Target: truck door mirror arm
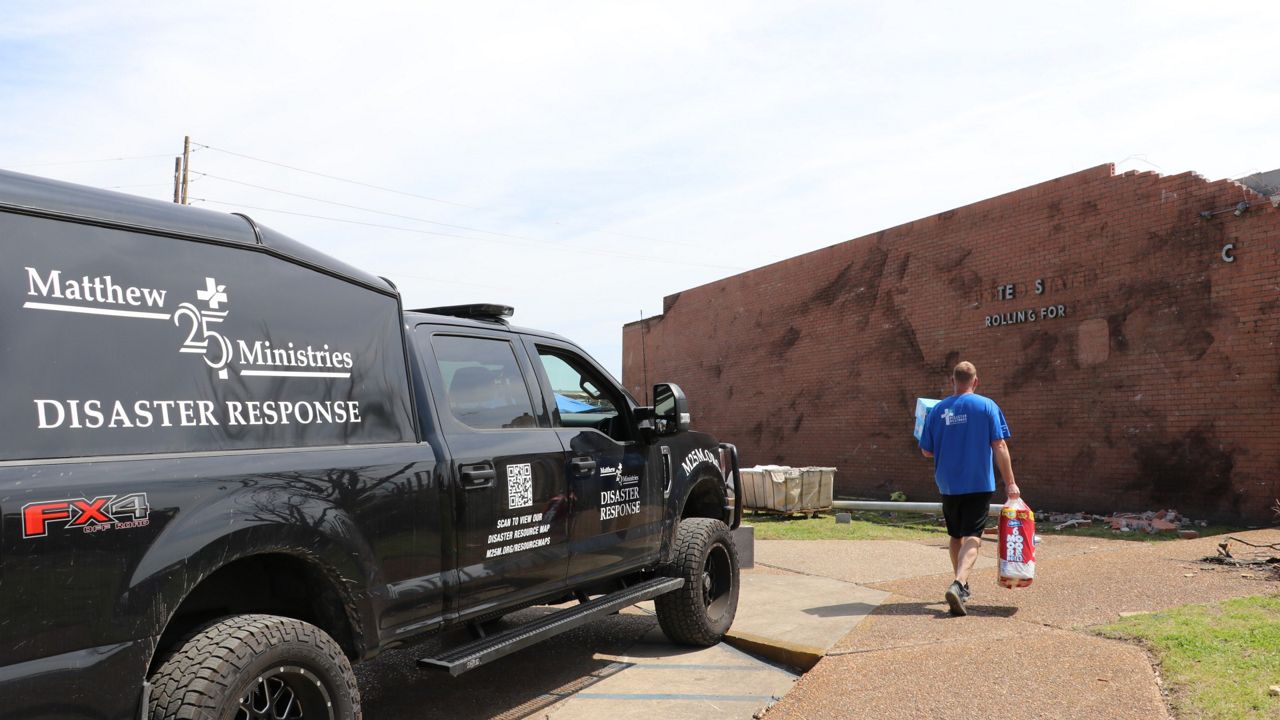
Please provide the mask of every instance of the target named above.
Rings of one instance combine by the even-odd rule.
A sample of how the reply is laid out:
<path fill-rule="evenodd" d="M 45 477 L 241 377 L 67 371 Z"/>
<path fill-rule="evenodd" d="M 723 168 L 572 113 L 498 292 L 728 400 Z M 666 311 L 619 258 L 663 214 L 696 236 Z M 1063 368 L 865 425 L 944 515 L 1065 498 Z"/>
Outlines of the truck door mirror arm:
<path fill-rule="evenodd" d="M 633 417 L 635 418 L 637 431 L 639 438 L 646 443 L 651 443 L 657 438 L 656 424 L 654 408 L 649 406 L 640 406 L 633 408 Z"/>

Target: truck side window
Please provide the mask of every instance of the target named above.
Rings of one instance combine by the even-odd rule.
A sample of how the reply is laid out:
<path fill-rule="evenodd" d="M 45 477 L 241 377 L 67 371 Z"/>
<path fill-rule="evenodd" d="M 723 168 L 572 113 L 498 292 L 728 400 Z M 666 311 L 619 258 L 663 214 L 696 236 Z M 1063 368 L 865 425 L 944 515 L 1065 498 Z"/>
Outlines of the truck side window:
<path fill-rule="evenodd" d="M 560 425 L 564 427 L 594 428 L 621 443 L 629 439 L 626 423 L 619 419 L 621 402 L 611 390 L 611 385 L 600 379 L 582 363 L 543 347 L 538 347 L 539 355 L 554 394 Z"/>
<path fill-rule="evenodd" d="M 434 336 L 432 344 L 444 382 L 449 409 L 455 418 L 472 428 L 489 429 L 535 427 L 532 402 L 511 343 L 505 340 L 452 336 Z"/>

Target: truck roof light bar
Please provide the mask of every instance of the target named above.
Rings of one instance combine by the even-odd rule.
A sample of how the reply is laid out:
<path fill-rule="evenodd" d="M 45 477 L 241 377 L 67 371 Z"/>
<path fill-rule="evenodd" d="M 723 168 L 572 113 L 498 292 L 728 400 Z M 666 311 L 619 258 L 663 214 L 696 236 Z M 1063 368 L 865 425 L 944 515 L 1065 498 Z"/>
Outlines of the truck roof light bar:
<path fill-rule="evenodd" d="M 514 315 L 514 307 L 496 304 L 467 304 L 463 305 L 445 306 L 419 309 L 414 312 L 493 321 L 506 323 L 507 319 Z"/>

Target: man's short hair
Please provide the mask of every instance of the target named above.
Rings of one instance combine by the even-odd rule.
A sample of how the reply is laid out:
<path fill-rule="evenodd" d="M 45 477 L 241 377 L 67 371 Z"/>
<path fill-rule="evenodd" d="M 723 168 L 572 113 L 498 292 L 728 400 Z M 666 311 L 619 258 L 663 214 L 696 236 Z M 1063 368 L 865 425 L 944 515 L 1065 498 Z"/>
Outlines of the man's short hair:
<path fill-rule="evenodd" d="M 971 363 L 967 361 L 962 361 L 955 366 L 953 372 L 953 377 L 955 381 L 964 384 L 970 383 L 977 375 L 976 367 Z"/>

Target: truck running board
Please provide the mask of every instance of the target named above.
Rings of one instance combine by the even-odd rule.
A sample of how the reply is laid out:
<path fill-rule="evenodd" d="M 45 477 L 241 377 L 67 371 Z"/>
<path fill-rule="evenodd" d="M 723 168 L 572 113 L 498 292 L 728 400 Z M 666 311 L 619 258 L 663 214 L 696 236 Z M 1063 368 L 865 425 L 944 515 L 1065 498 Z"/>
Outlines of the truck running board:
<path fill-rule="evenodd" d="M 555 635 L 570 630 L 596 618 L 680 588 L 685 583 L 682 578 L 661 577 L 648 580 L 594 599 L 584 604 L 560 610 L 534 621 L 450 650 L 438 656 L 418 659 L 418 666 L 444 670 L 455 676 Z"/>

